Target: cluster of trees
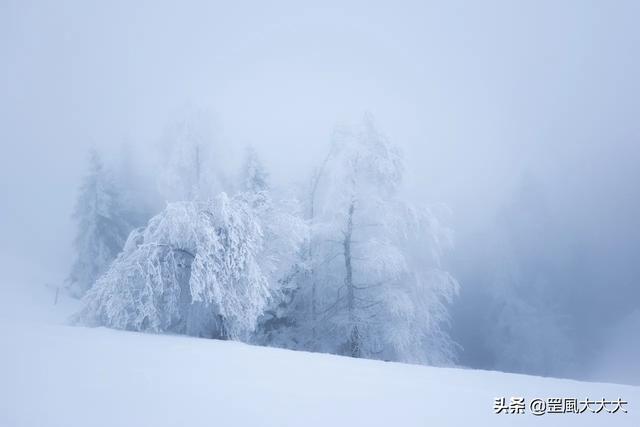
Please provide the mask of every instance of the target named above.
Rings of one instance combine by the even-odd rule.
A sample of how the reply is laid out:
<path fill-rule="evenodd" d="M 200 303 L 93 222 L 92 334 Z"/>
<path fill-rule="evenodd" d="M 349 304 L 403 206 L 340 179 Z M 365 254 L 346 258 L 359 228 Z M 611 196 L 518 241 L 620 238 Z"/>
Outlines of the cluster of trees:
<path fill-rule="evenodd" d="M 399 149 L 377 130 L 369 115 L 354 129 L 337 129 L 327 154 L 302 188 L 287 192 L 272 187 L 268 173 L 256 152 L 248 149 L 238 178 L 231 179 L 220 171 L 220 150 L 215 150 L 206 131 L 189 120 L 178 123 L 168 134 L 164 160 L 156 181 L 165 206 L 157 212 L 148 211 L 143 225 L 137 224 L 144 216 L 125 186 L 108 174 L 94 153 L 88 175 L 80 192 L 75 216 L 78 221 L 77 258 L 70 279 L 73 294 L 83 296 L 84 306 L 75 318 L 78 322 L 121 329 L 241 340 L 246 342 L 362 357 L 418 363 L 445 364 L 454 361 L 456 348 L 448 333 L 448 305 L 459 291 L 457 281 L 441 267 L 441 257 L 451 244 L 451 233 L 429 209 L 412 205 L 402 197 L 403 162 Z"/>

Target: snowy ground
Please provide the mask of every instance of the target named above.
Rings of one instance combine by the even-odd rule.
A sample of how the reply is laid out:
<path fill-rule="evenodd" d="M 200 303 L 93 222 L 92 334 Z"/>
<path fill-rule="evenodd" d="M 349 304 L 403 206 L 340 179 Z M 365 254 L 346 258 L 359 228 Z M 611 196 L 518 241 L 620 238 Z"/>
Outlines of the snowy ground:
<path fill-rule="evenodd" d="M 0 338 L 3 344 L 0 356 L 0 427 L 179 426 L 368 426 L 575 425 L 640 426 L 640 387 L 590 383 L 481 371 L 424 367 L 256 347 L 238 343 L 170 336 L 157 336 L 108 330 L 64 326 L 43 318 L 17 326 L 8 306 L 1 317 Z M 526 398 L 568 397 L 615 400 L 621 397 L 629 402 L 627 414 L 548 414 L 537 417 L 528 412 L 523 415 L 494 415 L 493 410 L 494 397 L 522 396 Z"/>

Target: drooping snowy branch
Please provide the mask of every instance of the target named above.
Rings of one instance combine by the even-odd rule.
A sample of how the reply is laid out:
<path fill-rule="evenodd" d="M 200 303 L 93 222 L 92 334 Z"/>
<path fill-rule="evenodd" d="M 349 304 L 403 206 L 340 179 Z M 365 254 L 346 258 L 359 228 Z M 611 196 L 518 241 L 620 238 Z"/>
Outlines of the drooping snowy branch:
<path fill-rule="evenodd" d="M 261 216 L 242 195 L 230 198 L 224 192 L 211 202 L 177 202 L 168 204 L 165 210 L 150 221 L 146 228 L 132 233 L 125 248 L 106 274 L 100 278 L 85 300 L 86 306 L 77 317 L 79 321 L 124 329 L 158 332 L 171 332 L 205 336 L 243 339 L 255 328 L 257 320 L 278 288 L 278 281 L 273 242 L 266 240 Z M 277 247 L 284 254 L 297 251 L 296 238 L 290 238 L 288 248 Z"/>

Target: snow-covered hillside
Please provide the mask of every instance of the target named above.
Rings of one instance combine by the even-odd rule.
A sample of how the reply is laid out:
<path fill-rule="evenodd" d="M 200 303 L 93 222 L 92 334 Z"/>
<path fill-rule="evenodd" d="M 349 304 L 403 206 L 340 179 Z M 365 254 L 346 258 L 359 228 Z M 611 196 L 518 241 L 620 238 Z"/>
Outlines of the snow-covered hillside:
<path fill-rule="evenodd" d="M 418 366 L 257 347 L 234 342 L 124 332 L 100 328 L 73 327 L 41 321 L 18 327 L 3 315 L 0 335 L 3 348 L 0 357 L 0 427 L 179 426 L 367 426 L 576 425 L 639 426 L 640 388 L 620 385 L 589 383 L 492 372 Z M 494 398 L 520 396 L 527 399 L 557 397 L 626 400 L 628 413 L 547 414 L 539 417 L 530 414 L 528 406 L 525 415 L 493 414 Z"/>

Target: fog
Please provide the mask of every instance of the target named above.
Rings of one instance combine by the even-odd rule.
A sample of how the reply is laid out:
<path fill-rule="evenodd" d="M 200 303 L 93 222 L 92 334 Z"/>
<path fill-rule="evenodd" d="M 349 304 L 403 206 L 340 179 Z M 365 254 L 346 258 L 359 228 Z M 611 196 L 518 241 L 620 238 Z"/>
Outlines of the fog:
<path fill-rule="evenodd" d="M 390 3 L 326 1 L 314 6 L 291 2 L 105 2 L 0 2 L 0 142 L 1 258 L 7 280 L 30 286 L 63 281 L 71 264 L 74 227 L 70 216 L 90 146 L 115 157 L 127 145 L 145 165 L 145 153 L 158 143 L 167 125 L 185 109 L 196 108 L 207 114 L 215 140 L 229 147 L 230 165 L 249 143 L 260 152 L 276 181 L 283 184 L 306 179 L 308 169 L 322 160 L 335 124 L 358 120 L 366 110 L 372 112 L 384 134 L 402 147 L 406 163 L 406 192 L 416 200 L 450 207 L 444 221 L 454 230 L 456 246 L 445 262 L 462 287 L 452 311 L 451 335 L 461 346 L 458 362 L 464 366 L 590 379 L 639 383 L 638 358 L 640 203 L 640 79 L 640 31 L 637 26 L 640 4 L 632 1 L 430 2 Z M 520 301 L 509 316 L 498 318 L 511 294 Z"/>

